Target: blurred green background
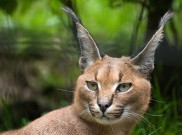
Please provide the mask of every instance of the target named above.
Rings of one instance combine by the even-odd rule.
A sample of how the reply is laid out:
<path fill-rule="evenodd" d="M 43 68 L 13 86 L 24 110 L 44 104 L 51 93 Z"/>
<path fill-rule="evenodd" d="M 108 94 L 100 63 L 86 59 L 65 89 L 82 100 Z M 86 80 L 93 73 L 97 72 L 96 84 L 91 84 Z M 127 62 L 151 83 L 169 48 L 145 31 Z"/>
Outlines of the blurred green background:
<path fill-rule="evenodd" d="M 114 57 L 120 57 L 123 55 L 130 55 L 137 50 L 137 48 L 148 41 L 157 29 L 160 18 L 169 10 L 175 11 L 173 19 L 165 26 L 165 37 L 157 51 L 156 56 L 155 69 L 152 75 L 151 84 L 152 82 L 152 98 L 150 107 L 143 119 L 136 127 L 133 131 L 132 135 L 178 135 L 182 134 L 182 40 L 182 0 L 86 0 L 0 0 L 0 131 L 3 131 L 22 127 L 31 121 L 52 110 L 58 108 L 68 105 L 72 102 L 73 92 L 75 86 L 76 80 L 80 73 L 78 65 L 78 61 L 80 53 L 79 46 L 76 37 L 76 31 L 75 26 L 68 16 L 60 10 L 61 5 L 66 5 L 73 9 L 80 18 L 82 22 L 94 38 L 103 52 Z"/>

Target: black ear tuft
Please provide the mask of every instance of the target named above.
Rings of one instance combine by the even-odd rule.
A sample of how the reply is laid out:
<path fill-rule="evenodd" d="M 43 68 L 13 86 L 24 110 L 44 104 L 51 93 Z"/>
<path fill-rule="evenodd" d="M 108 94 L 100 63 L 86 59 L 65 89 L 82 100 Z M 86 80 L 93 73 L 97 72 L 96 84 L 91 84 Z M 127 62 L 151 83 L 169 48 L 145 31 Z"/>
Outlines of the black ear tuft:
<path fill-rule="evenodd" d="M 76 24 L 77 22 L 81 24 L 81 21 L 80 20 L 76 15 L 73 10 L 67 7 L 61 7 L 61 9 L 69 15 Z"/>
<path fill-rule="evenodd" d="M 175 12 L 169 11 L 168 12 L 167 11 L 161 19 L 159 24 L 159 28 L 163 26 L 168 22 L 170 18 L 173 18 L 171 17 L 175 14 L 173 13 Z"/>
<path fill-rule="evenodd" d="M 91 66 L 96 60 L 101 60 L 103 55 L 104 54 L 99 52 L 101 52 L 95 42 L 92 37 L 89 33 L 84 27 L 81 23 L 81 22 L 76 15 L 71 9 L 67 7 L 63 7 L 62 9 L 72 18 L 76 25 L 77 30 L 77 34 L 79 41 L 81 52 L 81 56 L 79 62 L 80 67 L 82 71 L 86 68 Z"/>
<path fill-rule="evenodd" d="M 145 45 L 142 49 L 136 56 L 132 57 L 131 56 L 131 61 L 134 65 L 134 68 L 144 75 L 145 76 L 147 77 L 145 78 L 149 78 L 150 75 L 154 68 L 154 58 L 155 52 L 158 46 L 159 46 L 159 42 L 162 40 L 163 36 L 163 28 L 167 21 L 172 17 L 173 13 L 174 12 L 167 12 L 162 18 L 159 24 L 160 27 L 159 28 L 155 34 L 153 36 L 146 46 Z"/>

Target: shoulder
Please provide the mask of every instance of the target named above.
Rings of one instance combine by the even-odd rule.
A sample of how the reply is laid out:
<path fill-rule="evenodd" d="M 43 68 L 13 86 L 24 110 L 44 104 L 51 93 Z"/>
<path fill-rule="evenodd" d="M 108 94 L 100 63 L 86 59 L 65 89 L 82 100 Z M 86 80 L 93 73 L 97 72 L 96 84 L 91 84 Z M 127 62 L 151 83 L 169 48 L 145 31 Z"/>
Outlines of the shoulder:
<path fill-rule="evenodd" d="M 46 114 L 32 122 L 26 126 L 21 130 L 23 134 L 33 135 L 34 134 L 54 134 L 52 135 L 62 132 L 68 132 L 65 130 L 69 129 L 70 124 L 71 120 L 72 119 L 76 119 L 73 117 L 75 117 L 72 112 L 72 108 L 73 107 L 69 106 L 67 107 L 66 107 L 52 111 Z"/>

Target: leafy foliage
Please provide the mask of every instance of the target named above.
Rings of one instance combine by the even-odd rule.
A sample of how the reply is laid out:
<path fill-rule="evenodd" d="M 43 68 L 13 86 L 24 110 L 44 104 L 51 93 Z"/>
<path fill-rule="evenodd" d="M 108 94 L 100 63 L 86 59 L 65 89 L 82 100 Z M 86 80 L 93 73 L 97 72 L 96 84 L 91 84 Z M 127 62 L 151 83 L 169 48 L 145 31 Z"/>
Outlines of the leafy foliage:
<path fill-rule="evenodd" d="M 149 22 L 153 22 L 154 27 L 158 25 L 159 18 L 157 17 L 152 20 L 148 14 L 154 11 L 160 11 L 155 8 L 162 7 L 167 11 L 169 7 L 176 12 L 173 20 L 167 26 L 165 30 L 166 36 L 166 41 L 164 45 L 167 49 L 167 43 L 173 50 L 174 54 L 181 54 L 182 34 L 181 30 L 182 26 L 181 20 L 182 16 L 182 4 L 181 0 L 173 0 L 170 5 L 165 5 L 166 1 L 162 1 L 165 6 L 156 6 L 155 2 L 151 4 L 151 0 L 146 2 L 138 0 L 107 0 L 103 1 L 93 0 L 88 1 L 82 0 L 0 0 L 0 81 L 9 83 L 2 83 L 2 86 L 7 86 L 0 90 L 1 103 L 0 108 L 0 131 L 21 127 L 25 125 L 34 118 L 30 118 L 26 115 L 22 115 L 20 119 L 18 109 L 13 111 L 11 107 L 19 100 L 24 101 L 34 99 L 40 109 L 40 113 L 42 114 L 58 107 L 68 105 L 72 100 L 73 92 L 76 80 L 80 72 L 78 66 L 79 47 L 75 39 L 75 31 L 74 26 L 70 19 L 59 9 L 62 4 L 72 7 L 81 19 L 83 24 L 89 31 L 105 53 L 119 58 L 121 54 L 126 55 L 133 51 L 152 35 L 147 33 L 154 30 L 149 29 Z M 132 135 L 143 134 L 155 135 L 153 134 L 177 135 L 182 133 L 182 126 L 181 122 L 182 118 L 181 102 L 182 86 L 181 70 L 180 61 L 181 55 L 177 55 L 174 59 L 178 59 L 178 62 L 171 64 L 169 59 L 166 60 L 167 64 L 163 61 L 157 65 L 154 73 L 152 82 L 153 86 L 152 93 L 152 98 L 150 108 L 142 120 L 133 131 Z M 158 56 L 163 56 L 161 51 Z M 160 12 L 159 16 L 164 13 Z M 39 113 L 36 117 L 40 116 Z M 13 94 L 11 93 L 13 89 Z"/>

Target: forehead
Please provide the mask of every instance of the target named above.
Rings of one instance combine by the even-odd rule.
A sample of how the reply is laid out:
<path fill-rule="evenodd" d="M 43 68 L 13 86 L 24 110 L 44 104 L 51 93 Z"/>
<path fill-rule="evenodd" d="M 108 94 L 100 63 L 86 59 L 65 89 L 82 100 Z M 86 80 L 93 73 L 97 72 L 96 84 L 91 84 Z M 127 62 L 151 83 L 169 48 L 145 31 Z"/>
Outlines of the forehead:
<path fill-rule="evenodd" d="M 102 61 L 98 61 L 91 67 L 86 72 L 90 74 L 92 76 L 89 76 L 90 79 L 95 80 L 100 82 L 111 83 L 120 82 L 123 78 L 124 77 L 126 78 L 130 76 L 131 69 L 130 71 L 128 64 L 130 60 L 130 58 L 126 57 L 118 58 L 114 58 L 107 56 L 105 56 Z"/>

